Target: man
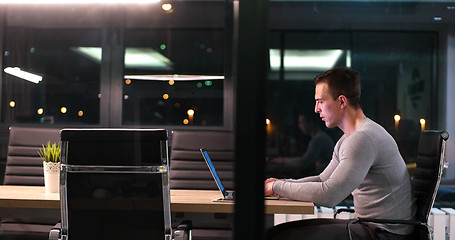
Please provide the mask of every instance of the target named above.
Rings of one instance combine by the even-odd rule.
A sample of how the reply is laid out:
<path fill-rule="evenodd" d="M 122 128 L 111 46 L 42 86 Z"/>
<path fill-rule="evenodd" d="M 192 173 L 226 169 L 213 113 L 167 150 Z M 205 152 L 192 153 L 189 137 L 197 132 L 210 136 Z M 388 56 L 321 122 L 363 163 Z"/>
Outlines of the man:
<path fill-rule="evenodd" d="M 385 129 L 365 116 L 360 104 L 360 82 L 358 73 L 348 68 L 335 68 L 315 77 L 315 110 L 329 128 L 338 126 L 344 133 L 335 146 L 331 162 L 321 174 L 296 180 L 291 179 L 281 180 L 270 178 L 265 181 L 265 196 L 277 194 L 294 200 L 309 201 L 322 206 L 333 207 L 352 193 L 354 201 L 355 217 L 361 217 L 391 219 L 413 219 L 415 205 L 412 200 L 410 178 L 395 141 Z M 305 227 L 302 228 L 303 239 L 343 239 L 346 235 L 346 220 L 322 219 L 307 220 L 309 234 L 305 234 Z M 413 230 L 412 226 L 402 225 L 392 225 L 356 224 L 353 230 L 358 239 L 368 239 L 368 235 L 373 234 L 380 239 L 411 239 L 409 235 Z"/>
<path fill-rule="evenodd" d="M 308 176 L 320 173 L 328 164 L 331 158 L 334 145 L 333 140 L 325 132 L 320 125 L 320 119 L 314 114 L 307 113 L 305 114 L 299 114 L 298 119 L 298 126 L 302 133 L 311 137 L 307 149 L 303 155 L 295 157 L 277 157 L 270 160 L 270 163 L 282 164 L 285 169 L 297 171 L 300 176 Z"/>

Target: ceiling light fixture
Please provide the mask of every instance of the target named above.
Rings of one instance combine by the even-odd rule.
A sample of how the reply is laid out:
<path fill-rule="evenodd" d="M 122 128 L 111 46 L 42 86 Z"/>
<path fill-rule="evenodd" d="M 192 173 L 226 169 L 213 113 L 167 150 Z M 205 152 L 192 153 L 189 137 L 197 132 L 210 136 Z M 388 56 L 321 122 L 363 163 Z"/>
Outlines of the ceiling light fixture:
<path fill-rule="evenodd" d="M 315 50 L 307 50 L 285 49 L 284 52 L 284 69 L 287 71 L 320 71 L 327 70 L 331 68 L 335 65 L 339 58 L 343 54 L 343 50 L 339 49 Z M 280 67 L 280 49 L 270 49 L 270 66 L 273 71 L 278 71 Z"/>
<path fill-rule="evenodd" d="M 173 65 L 172 61 L 163 55 L 151 48 L 137 48 L 127 47 L 125 51 L 125 60 L 124 60 L 126 68 L 136 68 L 154 70 L 171 70 Z M 71 50 L 91 59 L 99 64 L 101 62 L 102 54 L 102 49 L 99 47 L 72 47 Z"/>
<path fill-rule="evenodd" d="M 125 75 L 124 78 L 126 79 L 145 80 L 166 81 L 171 81 L 169 80 L 178 81 L 186 81 L 217 80 L 223 80 L 225 76 L 220 76 L 200 75 L 181 75 L 176 74 L 172 75 Z"/>
<path fill-rule="evenodd" d="M 40 82 L 42 80 L 42 76 L 37 75 L 32 73 L 27 72 L 22 70 L 18 67 L 6 67 L 4 70 L 4 72 L 22 79 L 32 82 L 36 84 Z"/>

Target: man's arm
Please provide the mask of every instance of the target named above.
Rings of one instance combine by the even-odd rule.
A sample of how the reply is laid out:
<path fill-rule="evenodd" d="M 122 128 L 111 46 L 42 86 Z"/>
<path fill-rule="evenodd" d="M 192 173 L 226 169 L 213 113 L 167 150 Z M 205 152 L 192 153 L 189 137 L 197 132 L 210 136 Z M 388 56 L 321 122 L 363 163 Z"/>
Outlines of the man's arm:
<path fill-rule="evenodd" d="M 375 158 L 375 148 L 370 138 L 364 134 L 358 134 L 355 136 L 353 135 L 344 141 L 342 144 L 335 148 L 337 152 L 329 165 L 319 176 L 320 182 L 287 181 L 275 181 L 273 188 L 273 192 L 290 199 L 305 201 L 310 201 L 318 205 L 332 207 L 336 205 L 351 193 L 354 189 L 358 187 L 365 177 L 369 170 Z"/>

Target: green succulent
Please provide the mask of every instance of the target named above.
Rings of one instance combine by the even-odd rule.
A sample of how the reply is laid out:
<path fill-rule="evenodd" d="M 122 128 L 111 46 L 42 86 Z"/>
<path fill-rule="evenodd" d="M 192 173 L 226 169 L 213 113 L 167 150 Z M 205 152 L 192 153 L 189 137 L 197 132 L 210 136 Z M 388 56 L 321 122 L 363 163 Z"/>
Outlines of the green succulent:
<path fill-rule="evenodd" d="M 46 162 L 53 162 L 55 163 L 60 162 L 61 146 L 56 143 L 50 144 L 50 142 L 48 142 L 47 145 L 42 145 L 42 148 L 38 150 L 38 153 L 41 158 Z"/>

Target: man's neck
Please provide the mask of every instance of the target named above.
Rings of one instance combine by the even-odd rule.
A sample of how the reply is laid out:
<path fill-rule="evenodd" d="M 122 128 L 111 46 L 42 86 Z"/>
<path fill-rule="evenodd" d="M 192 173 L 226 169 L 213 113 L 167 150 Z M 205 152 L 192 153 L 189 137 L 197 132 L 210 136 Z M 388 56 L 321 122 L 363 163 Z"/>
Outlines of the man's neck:
<path fill-rule="evenodd" d="M 360 125 L 361 123 L 366 117 L 363 112 L 364 111 L 360 108 L 356 109 L 352 108 L 347 108 L 345 114 L 344 119 L 340 125 L 339 126 L 340 129 L 348 136 L 352 135 L 357 129 Z"/>

